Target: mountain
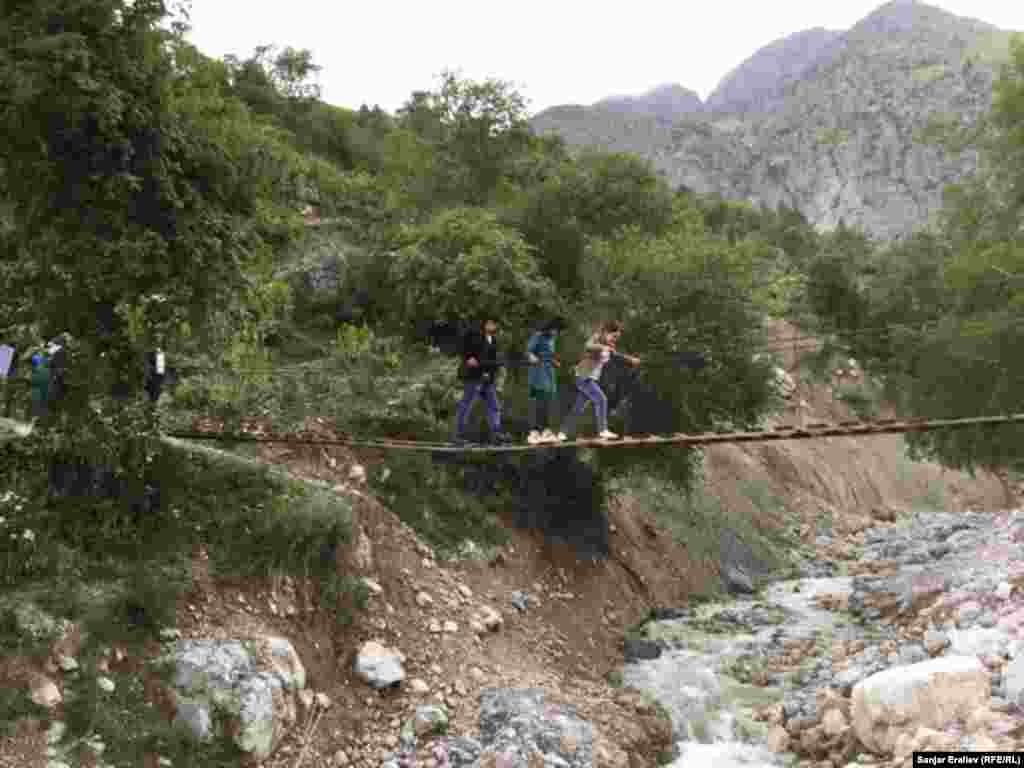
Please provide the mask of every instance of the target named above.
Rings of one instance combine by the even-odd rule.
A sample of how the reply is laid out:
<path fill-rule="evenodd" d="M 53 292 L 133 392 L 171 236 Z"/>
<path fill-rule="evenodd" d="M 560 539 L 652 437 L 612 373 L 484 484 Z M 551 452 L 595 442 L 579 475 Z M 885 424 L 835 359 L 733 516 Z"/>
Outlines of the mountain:
<path fill-rule="evenodd" d="M 786 86 L 800 77 L 816 62 L 829 56 L 836 50 L 837 39 L 842 37 L 842 32 L 816 28 L 799 32 L 766 45 L 724 77 L 708 98 L 706 105 L 709 110 L 719 112 L 765 112 L 778 107 L 782 102 Z"/>
<path fill-rule="evenodd" d="M 603 108 L 555 107 L 532 118 L 534 130 L 558 132 L 571 144 L 597 143 L 612 150 L 633 151 L 647 158 L 674 185 L 773 206 L 782 203 L 796 207 L 821 229 L 833 228 L 841 219 L 881 237 L 900 236 L 927 223 L 941 205 L 942 187 L 974 171 L 977 159 L 972 149 L 955 156 L 921 140 L 921 131 L 932 124 L 971 124 L 991 106 L 991 85 L 999 64 L 1007 58 L 1010 33 L 975 19 L 963 18 L 915 0 L 897 0 L 881 6 L 846 31 L 830 37 L 828 30 L 807 30 L 766 46 L 726 76 L 707 102 L 708 112 L 678 118 L 671 126 L 644 112 L 625 116 Z"/>
<path fill-rule="evenodd" d="M 682 116 L 703 111 L 704 106 L 697 93 L 678 84 L 664 84 L 638 96 L 619 96 L 607 98 L 596 103 L 594 107 L 636 114 L 646 114 L 671 122 Z"/>

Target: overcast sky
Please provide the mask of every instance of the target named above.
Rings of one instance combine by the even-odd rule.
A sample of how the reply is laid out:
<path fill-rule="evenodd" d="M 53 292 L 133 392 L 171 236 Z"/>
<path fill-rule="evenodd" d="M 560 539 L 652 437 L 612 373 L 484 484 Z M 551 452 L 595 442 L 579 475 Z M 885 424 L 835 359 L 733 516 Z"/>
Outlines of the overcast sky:
<path fill-rule="evenodd" d="M 520 0 L 498 4 L 481 0 L 293 0 L 270 2 L 247 0 L 191 0 L 192 42 L 208 56 L 249 55 L 260 44 L 308 48 L 323 69 L 319 76 L 324 101 L 354 109 L 365 103 L 393 112 L 416 90 L 432 89 L 441 70 L 454 69 L 473 79 L 492 77 L 513 82 L 528 101 L 531 114 L 557 104 L 588 104 L 610 95 L 640 93 L 662 83 L 677 82 L 706 98 L 723 76 L 766 43 L 807 28 L 847 29 L 881 4 L 876 0 L 710 0 L 698 3 L 640 0 L 611 5 L 579 0 Z M 1005 29 L 1024 30 L 1024 3 L 1017 0 L 941 0 L 932 3 L 956 14 L 977 18 Z"/>

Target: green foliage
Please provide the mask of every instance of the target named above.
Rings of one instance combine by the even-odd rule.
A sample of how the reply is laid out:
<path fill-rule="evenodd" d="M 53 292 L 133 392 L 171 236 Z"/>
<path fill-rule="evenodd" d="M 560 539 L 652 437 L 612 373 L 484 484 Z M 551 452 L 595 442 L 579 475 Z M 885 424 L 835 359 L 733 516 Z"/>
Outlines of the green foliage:
<path fill-rule="evenodd" d="M 444 555 L 456 555 L 467 541 L 487 546 L 505 544 L 508 534 L 498 522 L 498 514 L 509 505 L 512 489 L 504 484 L 490 489 L 487 493 L 466 493 L 466 476 L 473 471 L 473 462 L 467 465 L 435 465 L 429 456 L 416 452 L 400 461 L 389 463 L 386 468 L 369 473 L 368 479 L 373 490 L 388 503 L 388 507 L 421 536 Z"/>
<path fill-rule="evenodd" d="M 663 237 L 645 237 L 632 230 L 613 240 L 592 243 L 588 291 L 596 309 L 605 316 L 625 319 L 626 329 L 619 346 L 640 357 L 665 358 L 684 349 L 709 354 L 713 363 L 700 371 L 682 371 L 669 365 L 640 366 L 640 377 L 630 393 L 626 429 L 632 434 L 711 431 L 723 425 L 753 425 L 778 401 L 773 391 L 771 366 L 767 360 L 754 358 L 749 351 L 763 344 L 762 309 L 754 299 L 755 244 L 747 242 L 732 248 L 724 239 L 709 235 L 684 202 L 679 204 L 673 229 Z M 636 462 L 661 469 L 688 487 L 696 459 L 695 453 L 673 445 L 670 449 L 623 449 L 601 455 L 602 464 L 619 472 Z"/>
<path fill-rule="evenodd" d="M 557 303 L 553 284 L 541 275 L 535 259 L 519 235 L 500 225 L 493 214 L 479 209 L 457 208 L 441 212 L 427 225 L 409 230 L 405 238 L 409 244 L 395 254 L 391 265 L 390 280 L 401 300 L 401 316 L 407 322 L 415 324 L 441 318 L 461 319 L 473 322 L 485 317 L 493 317 L 507 327 L 524 328 L 533 318 L 556 311 Z"/>
<path fill-rule="evenodd" d="M 608 237 L 625 227 L 637 227 L 643 233 L 654 235 L 663 233 L 672 221 L 673 202 L 671 193 L 666 184 L 656 176 L 648 162 L 624 153 L 609 153 L 588 149 L 571 161 L 565 160 L 522 193 L 521 200 L 503 217 L 521 232 L 524 238 L 535 250 L 544 275 L 569 296 L 579 297 L 581 288 L 581 269 L 588 237 Z"/>
<path fill-rule="evenodd" d="M 437 89 L 430 92 L 415 92 L 398 113 L 399 123 L 432 149 L 430 186 L 422 191 L 430 197 L 417 196 L 418 204 L 430 210 L 439 206 L 486 205 L 499 201 L 507 192 L 507 184 L 514 175 L 516 159 L 533 143 L 532 134 L 528 125 L 525 99 L 509 83 L 492 79 L 476 83 L 447 70 L 440 75 Z"/>

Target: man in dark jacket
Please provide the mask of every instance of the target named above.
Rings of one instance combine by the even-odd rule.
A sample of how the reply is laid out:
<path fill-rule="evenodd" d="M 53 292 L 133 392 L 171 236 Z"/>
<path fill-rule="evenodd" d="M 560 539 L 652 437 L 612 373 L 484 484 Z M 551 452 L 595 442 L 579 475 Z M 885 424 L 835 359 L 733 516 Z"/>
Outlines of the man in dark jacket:
<path fill-rule="evenodd" d="M 499 361 L 496 336 L 498 322 L 488 318 L 481 326 L 481 332 L 472 332 L 467 335 L 463 347 L 463 360 L 460 372 L 464 388 L 463 396 L 456 409 L 456 420 L 454 442 L 461 444 L 467 442 L 464 436 L 466 421 L 477 398 L 484 400 L 492 437 L 495 442 L 508 442 L 512 439 L 501 430 L 500 406 L 495 390 L 497 376 L 501 365 Z"/>

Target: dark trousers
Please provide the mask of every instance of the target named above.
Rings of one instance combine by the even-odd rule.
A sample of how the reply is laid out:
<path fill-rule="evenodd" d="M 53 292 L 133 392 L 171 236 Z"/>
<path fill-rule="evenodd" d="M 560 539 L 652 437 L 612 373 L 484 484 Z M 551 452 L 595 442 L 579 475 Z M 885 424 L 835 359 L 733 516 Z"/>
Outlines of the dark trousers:
<path fill-rule="evenodd" d="M 500 409 L 493 383 L 489 381 L 468 381 L 464 382 L 463 397 L 457 405 L 455 435 L 460 436 L 464 434 L 466 422 L 474 404 L 478 398 L 484 401 L 488 420 L 492 433 L 499 433 L 501 424 Z"/>
<path fill-rule="evenodd" d="M 568 433 L 574 430 L 577 419 L 583 412 L 588 402 L 593 402 L 598 433 L 607 429 L 607 398 L 595 379 L 576 377 L 577 396 L 575 402 L 563 425 L 562 432 Z"/>

